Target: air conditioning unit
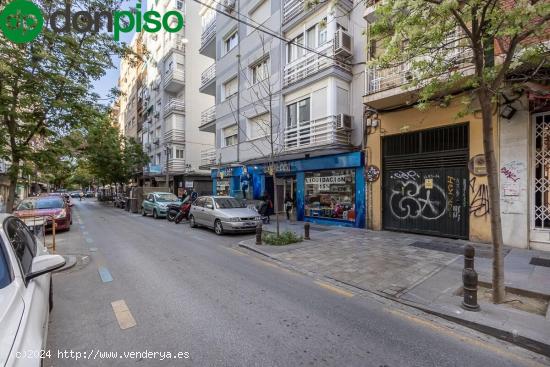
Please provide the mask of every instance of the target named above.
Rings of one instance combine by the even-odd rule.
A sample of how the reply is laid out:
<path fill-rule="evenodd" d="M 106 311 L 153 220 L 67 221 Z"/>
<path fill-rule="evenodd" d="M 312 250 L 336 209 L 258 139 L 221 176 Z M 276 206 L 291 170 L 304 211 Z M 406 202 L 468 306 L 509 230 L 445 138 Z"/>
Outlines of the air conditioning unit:
<path fill-rule="evenodd" d="M 351 35 L 342 29 L 340 29 L 335 33 L 334 42 L 334 56 L 341 56 L 347 58 L 352 56 L 352 39 Z"/>
<path fill-rule="evenodd" d="M 352 128 L 353 117 L 349 115 L 345 114 L 340 114 L 338 115 L 337 116 L 337 129 L 346 129 L 351 130 Z"/>

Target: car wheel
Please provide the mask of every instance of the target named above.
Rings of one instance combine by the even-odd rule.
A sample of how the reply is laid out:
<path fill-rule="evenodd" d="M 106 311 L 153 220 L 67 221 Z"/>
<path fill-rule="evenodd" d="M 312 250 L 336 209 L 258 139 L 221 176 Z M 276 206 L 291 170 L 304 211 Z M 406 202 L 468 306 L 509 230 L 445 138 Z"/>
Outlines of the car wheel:
<path fill-rule="evenodd" d="M 156 209 L 154 209 L 153 212 L 153 217 L 154 219 L 158 219 L 158 217 Z"/>
<path fill-rule="evenodd" d="M 51 314 L 51 312 L 53 308 L 53 284 L 52 279 L 50 276 L 50 281 L 49 298 L 49 311 Z"/>
<path fill-rule="evenodd" d="M 197 226 L 195 221 L 194 216 L 191 215 L 189 218 L 190 226 L 192 228 L 196 228 Z"/>
<path fill-rule="evenodd" d="M 223 233 L 223 228 L 220 220 L 218 219 L 217 218 L 214 224 L 214 230 L 217 235 L 222 235 Z"/>
<path fill-rule="evenodd" d="M 147 215 L 145 210 L 142 206 L 141 210 L 142 216 L 146 216 Z"/>

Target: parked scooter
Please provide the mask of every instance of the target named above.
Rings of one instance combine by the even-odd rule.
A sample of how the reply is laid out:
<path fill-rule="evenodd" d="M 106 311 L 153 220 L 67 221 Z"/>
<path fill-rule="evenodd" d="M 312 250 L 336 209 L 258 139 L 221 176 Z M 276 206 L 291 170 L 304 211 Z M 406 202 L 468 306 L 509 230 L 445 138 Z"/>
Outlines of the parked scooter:
<path fill-rule="evenodd" d="M 168 208 L 167 215 L 167 220 L 171 222 L 173 222 L 178 214 L 180 210 L 181 204 L 169 204 L 167 210 Z"/>
<path fill-rule="evenodd" d="M 189 214 L 191 207 L 192 202 L 188 199 L 190 198 L 188 196 L 182 203 L 180 207 L 180 210 L 176 216 L 174 220 L 175 223 L 178 224 L 184 219 L 188 220 L 189 218 Z"/>

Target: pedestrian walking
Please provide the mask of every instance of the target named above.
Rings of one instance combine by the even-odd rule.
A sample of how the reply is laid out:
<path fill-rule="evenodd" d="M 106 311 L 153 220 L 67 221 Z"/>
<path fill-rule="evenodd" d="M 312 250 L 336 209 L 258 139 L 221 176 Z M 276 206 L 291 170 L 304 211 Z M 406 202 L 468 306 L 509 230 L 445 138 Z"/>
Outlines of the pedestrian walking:
<path fill-rule="evenodd" d="M 286 216 L 288 221 L 290 221 L 290 213 L 292 209 L 293 205 L 293 201 L 289 193 L 287 193 L 285 197 L 284 203 L 285 207 Z"/>

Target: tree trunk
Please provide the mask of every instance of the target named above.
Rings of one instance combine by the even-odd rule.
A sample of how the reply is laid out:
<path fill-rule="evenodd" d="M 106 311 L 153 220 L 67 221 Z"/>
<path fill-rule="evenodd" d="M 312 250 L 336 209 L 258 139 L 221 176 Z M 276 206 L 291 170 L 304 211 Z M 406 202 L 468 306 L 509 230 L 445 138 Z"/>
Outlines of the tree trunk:
<path fill-rule="evenodd" d="M 483 136 L 483 145 L 486 162 L 489 197 L 490 201 L 490 210 L 489 210 L 493 248 L 493 260 L 492 277 L 493 301 L 495 304 L 502 303 L 505 297 L 504 276 L 503 245 L 502 227 L 500 213 L 500 198 L 499 177 L 498 164 L 494 148 L 493 127 L 492 110 L 493 110 L 489 91 L 485 89 L 480 89 L 478 96 L 482 112 Z"/>
<path fill-rule="evenodd" d="M 16 189 L 17 183 L 17 175 L 10 175 L 10 182 L 7 201 L 6 204 L 6 212 L 8 213 L 12 213 L 15 202 Z"/>

